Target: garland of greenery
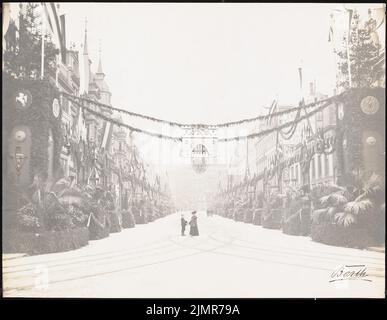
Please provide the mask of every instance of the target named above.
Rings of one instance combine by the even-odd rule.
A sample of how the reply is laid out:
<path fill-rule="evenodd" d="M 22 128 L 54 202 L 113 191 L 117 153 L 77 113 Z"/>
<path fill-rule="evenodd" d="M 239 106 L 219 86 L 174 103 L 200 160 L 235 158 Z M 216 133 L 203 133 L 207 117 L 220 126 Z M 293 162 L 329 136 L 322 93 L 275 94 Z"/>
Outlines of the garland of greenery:
<path fill-rule="evenodd" d="M 54 98 L 59 98 L 58 91 L 46 80 L 41 81 L 37 80 L 25 80 L 15 79 L 3 73 L 4 87 L 4 94 L 3 115 L 6 119 L 3 122 L 6 137 L 10 137 L 11 132 L 14 127 L 18 125 L 25 125 L 29 127 L 31 131 L 31 165 L 30 176 L 31 180 L 35 175 L 39 175 L 43 178 L 47 178 L 48 170 L 48 145 L 49 131 L 51 128 L 54 146 L 54 157 L 53 161 L 54 167 L 54 173 L 58 173 L 60 166 L 60 155 L 63 144 L 63 136 L 61 126 L 61 112 L 56 120 L 51 111 L 52 103 Z M 15 98 L 15 94 L 22 89 L 30 90 L 32 97 L 32 103 L 26 110 L 17 108 Z"/>
<path fill-rule="evenodd" d="M 258 138 L 277 131 L 282 130 L 288 127 L 294 127 L 296 122 L 297 123 L 306 119 L 307 119 L 314 114 L 326 108 L 331 105 L 332 101 L 335 101 L 335 99 L 342 99 L 344 94 L 339 95 L 328 99 L 321 100 L 318 104 L 317 102 L 313 105 L 319 105 L 309 113 L 305 113 L 305 115 L 299 116 L 293 121 L 286 122 L 278 126 L 274 127 L 254 133 L 243 136 L 238 136 L 227 138 L 220 138 L 216 140 L 219 142 L 225 142 L 242 140 L 247 139 L 253 139 Z M 131 126 L 127 124 L 123 123 L 118 120 L 113 119 L 85 105 L 85 101 L 89 101 L 75 97 L 75 98 L 71 95 L 65 94 L 72 103 L 92 114 L 120 127 L 124 127 L 132 131 L 145 134 L 154 137 L 162 139 L 167 139 L 180 142 L 185 138 L 181 137 L 174 137 L 147 131 L 137 128 Z M 298 107 L 298 109 L 301 108 L 305 110 L 308 106 L 302 105 L 302 107 Z M 98 105 L 101 103 L 95 103 Z"/>
<path fill-rule="evenodd" d="M 113 107 L 84 97 L 80 97 L 64 92 L 60 92 L 65 96 L 70 99 L 75 103 L 82 105 L 88 104 L 100 107 L 131 116 L 140 118 L 152 121 L 182 128 L 206 128 L 210 129 L 234 126 L 257 121 L 262 120 L 266 121 L 270 120 L 274 117 L 282 116 L 291 113 L 296 112 L 303 109 L 313 108 L 325 103 L 330 103 L 341 96 L 342 94 L 324 99 L 306 105 L 301 103 L 299 106 L 289 108 L 285 110 L 274 112 L 267 115 L 262 115 L 247 119 L 240 120 L 232 122 L 222 123 L 212 125 L 204 124 L 186 124 L 170 121 L 163 120 L 133 112 L 118 108 Z"/>

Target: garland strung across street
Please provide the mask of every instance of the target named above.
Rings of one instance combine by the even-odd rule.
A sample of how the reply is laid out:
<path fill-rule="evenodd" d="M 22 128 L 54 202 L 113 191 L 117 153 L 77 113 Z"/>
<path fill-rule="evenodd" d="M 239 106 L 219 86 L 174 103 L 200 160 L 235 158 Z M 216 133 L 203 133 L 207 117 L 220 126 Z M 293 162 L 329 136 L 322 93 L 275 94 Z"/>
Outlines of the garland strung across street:
<path fill-rule="evenodd" d="M 145 116 L 109 106 L 92 100 L 79 97 L 63 92 L 60 92 L 69 99 L 73 103 L 79 107 L 84 109 L 92 114 L 112 123 L 120 127 L 124 127 L 133 132 L 142 133 L 157 138 L 171 140 L 177 142 L 182 142 L 184 137 L 175 137 L 156 133 L 134 127 L 104 115 L 101 113 L 92 109 L 84 104 L 91 104 L 112 110 L 147 119 L 159 122 L 163 122 L 172 125 L 184 127 L 204 128 L 204 127 L 209 129 L 221 126 L 226 126 L 248 122 L 255 121 L 259 119 L 270 120 L 274 117 L 282 116 L 289 113 L 297 111 L 296 117 L 293 121 L 289 121 L 277 126 L 242 136 L 238 136 L 222 138 L 217 138 L 217 142 L 226 142 L 258 138 L 278 131 L 284 139 L 290 139 L 293 134 L 294 134 L 297 124 L 305 119 L 309 121 L 309 118 L 316 113 L 321 111 L 333 103 L 338 102 L 343 98 L 343 95 L 348 93 L 348 91 L 335 96 L 334 96 L 318 101 L 306 105 L 302 103 L 297 107 L 290 108 L 285 110 L 272 113 L 268 115 L 232 122 L 226 124 L 216 125 L 186 124 L 180 124 L 175 122 L 171 122 Z M 284 128 L 292 127 L 288 131 L 283 132 Z M 307 112 L 306 109 L 313 108 L 310 112 Z M 305 114 L 301 116 L 301 111 L 304 110 Z"/>
<path fill-rule="evenodd" d="M 273 112 L 267 115 L 262 115 L 251 118 L 239 120 L 238 121 L 222 123 L 212 125 L 206 124 L 186 124 L 170 121 L 164 120 L 141 114 L 117 108 L 86 98 L 73 95 L 66 92 L 60 92 L 65 96 L 70 99 L 71 98 L 79 103 L 85 102 L 90 104 L 121 113 L 134 117 L 142 118 L 143 119 L 165 124 L 172 126 L 183 128 L 191 127 L 196 128 L 221 128 L 244 124 L 262 120 L 267 121 L 271 120 L 275 117 L 281 116 L 298 111 L 303 109 L 307 109 L 316 107 L 326 102 L 332 102 L 336 99 L 342 94 L 334 96 L 317 101 L 307 104 L 301 104 L 298 106 L 275 112 Z"/>
<path fill-rule="evenodd" d="M 66 94 L 67 98 L 73 103 L 83 109 L 96 116 L 101 118 L 106 121 L 110 122 L 120 127 L 124 127 L 128 129 L 133 132 L 137 132 L 141 133 L 158 138 L 167 139 L 181 142 L 182 141 L 182 137 L 174 137 L 156 133 L 140 129 L 121 122 L 104 115 L 103 114 L 92 109 L 77 101 L 71 97 L 70 97 Z"/>

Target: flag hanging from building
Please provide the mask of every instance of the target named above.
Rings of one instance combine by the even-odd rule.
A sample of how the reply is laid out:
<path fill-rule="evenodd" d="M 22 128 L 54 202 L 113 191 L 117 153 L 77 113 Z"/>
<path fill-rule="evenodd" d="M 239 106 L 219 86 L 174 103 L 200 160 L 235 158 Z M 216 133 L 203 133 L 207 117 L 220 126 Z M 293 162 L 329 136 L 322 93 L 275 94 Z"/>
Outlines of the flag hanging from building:
<path fill-rule="evenodd" d="M 334 17 L 332 13 L 331 16 L 330 27 L 329 29 L 328 42 L 333 42 L 334 40 L 334 32 L 333 28 L 334 24 Z"/>
<path fill-rule="evenodd" d="M 43 6 L 44 12 L 47 23 L 47 29 L 52 36 L 52 40 L 56 47 L 59 49 L 60 53 L 61 61 L 65 63 L 66 59 L 66 52 L 65 29 L 65 19 L 64 15 L 59 16 L 54 3 L 45 3 L 44 1 Z"/>
<path fill-rule="evenodd" d="M 105 150 L 109 147 L 112 135 L 113 124 L 109 121 L 105 121 L 103 128 L 103 135 L 100 147 L 101 149 Z"/>

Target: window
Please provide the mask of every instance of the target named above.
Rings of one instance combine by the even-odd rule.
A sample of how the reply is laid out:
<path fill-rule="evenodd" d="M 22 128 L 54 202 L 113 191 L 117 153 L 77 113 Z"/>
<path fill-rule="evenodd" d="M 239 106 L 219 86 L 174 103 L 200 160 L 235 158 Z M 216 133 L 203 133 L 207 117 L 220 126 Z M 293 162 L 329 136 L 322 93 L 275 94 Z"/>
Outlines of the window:
<path fill-rule="evenodd" d="M 329 125 L 335 125 L 336 123 L 336 109 L 334 105 L 333 105 L 328 108 L 329 116 Z"/>
<path fill-rule="evenodd" d="M 316 113 L 316 126 L 318 129 L 323 127 L 323 111 L 320 111 Z"/>

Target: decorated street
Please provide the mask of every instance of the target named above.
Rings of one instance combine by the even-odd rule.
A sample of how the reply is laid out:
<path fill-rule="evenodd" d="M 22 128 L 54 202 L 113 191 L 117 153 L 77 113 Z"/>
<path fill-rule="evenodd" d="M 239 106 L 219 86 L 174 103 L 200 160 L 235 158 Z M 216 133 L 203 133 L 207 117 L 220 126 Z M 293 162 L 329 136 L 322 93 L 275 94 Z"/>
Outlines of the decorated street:
<path fill-rule="evenodd" d="M 2 182 L 2 257 L 3 293 L 4 297 L 95 298 L 383 298 L 385 294 L 385 4 L 378 4 L 206 4 L 56 3 L 3 3 Z"/>
<path fill-rule="evenodd" d="M 151 223 L 124 230 L 99 241 L 90 241 L 88 246 L 72 251 L 32 256 L 26 256 L 7 254 L 3 255 L 4 297 L 125 297 L 129 298 L 148 297 L 296 297 L 382 297 L 384 293 L 384 253 L 324 245 L 313 241 L 309 238 L 286 235 L 278 230 L 265 229 L 261 227 L 216 216 L 207 217 L 206 212 L 202 211 L 197 214 L 200 237 L 180 236 L 180 213 L 173 214 Z M 367 274 L 364 278 L 351 281 L 332 281 L 332 273 L 342 266 L 357 266 L 364 265 Z"/>

